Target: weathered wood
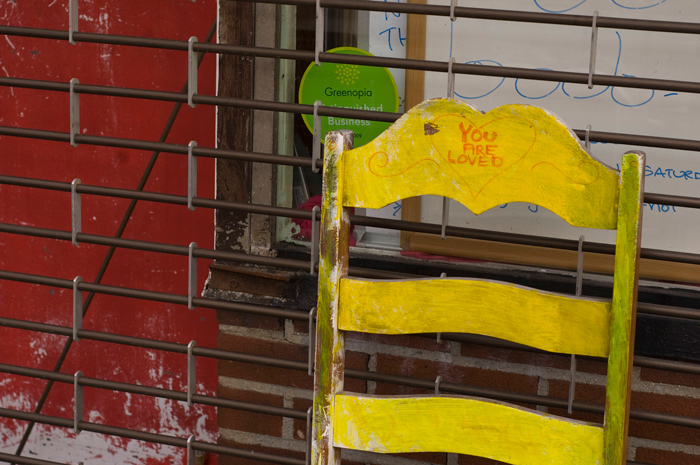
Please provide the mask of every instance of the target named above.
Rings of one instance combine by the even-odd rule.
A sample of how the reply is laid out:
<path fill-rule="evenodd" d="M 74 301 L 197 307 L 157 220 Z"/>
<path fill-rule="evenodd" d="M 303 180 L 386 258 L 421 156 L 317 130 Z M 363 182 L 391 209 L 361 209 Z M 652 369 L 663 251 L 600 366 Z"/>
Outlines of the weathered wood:
<path fill-rule="evenodd" d="M 469 105 L 455 100 L 436 99 L 424 102 L 403 115 L 395 124 L 372 142 L 345 154 L 342 161 L 348 166 L 344 204 L 370 208 L 378 208 L 403 198 L 428 194 L 446 196 L 458 201 L 477 214 L 499 205 L 511 202 L 528 202 L 548 208 L 574 226 L 612 229 L 616 228 L 619 177 L 616 171 L 602 164 L 587 154 L 580 142 L 566 126 L 549 113 L 536 107 L 521 105 L 506 105 L 483 114 Z"/>
<path fill-rule="evenodd" d="M 345 355 L 343 334 L 338 332 L 337 319 L 340 280 L 348 274 L 348 245 L 350 224 L 348 211 L 344 209 L 340 201 L 340 195 L 343 191 L 343 164 L 338 162 L 341 153 L 352 148 L 353 134 L 349 131 L 328 132 L 325 141 L 325 163 L 323 177 L 323 197 L 321 222 L 322 230 L 320 245 L 319 276 L 315 362 L 311 465 L 335 465 L 340 463 L 340 456 L 331 442 L 332 435 L 331 408 L 335 394 L 343 389 Z"/>
<path fill-rule="evenodd" d="M 254 46 L 255 7 L 254 3 L 219 0 L 219 17 L 218 42 L 235 45 Z M 252 57 L 239 55 L 221 54 L 218 57 L 219 74 L 217 95 L 251 100 L 254 98 L 253 88 L 254 78 L 254 62 Z M 253 151 L 252 139 L 253 111 L 249 109 L 222 106 L 217 108 L 217 148 L 241 151 Z M 216 199 L 249 204 L 251 200 L 251 171 L 249 162 L 239 160 L 217 159 Z M 227 250 L 233 249 L 249 251 L 249 214 L 226 209 L 215 209 L 216 237 L 216 248 Z"/>
<path fill-rule="evenodd" d="M 558 418 L 534 411 L 513 406 L 471 398 L 439 397 L 384 397 L 343 394 L 336 396 L 334 412 L 334 441 L 336 445 L 348 448 L 386 453 L 442 451 L 480 456 L 517 465 L 602 465 L 603 429 L 588 423 Z"/>
<path fill-rule="evenodd" d="M 356 279 L 343 279 L 341 283 L 338 322 L 340 330 L 387 334 L 401 334 L 439 332 L 460 332 L 490 336 L 553 352 L 603 357 L 608 355 L 609 345 L 610 303 L 549 293 L 504 283 L 466 279 L 430 279 L 395 281 L 376 281 Z"/>
<path fill-rule="evenodd" d="M 610 349 L 606 394 L 605 435 L 605 465 L 622 465 L 626 464 L 627 440 L 635 329 L 638 276 L 638 267 L 641 239 L 641 214 L 643 202 L 645 155 L 641 153 L 626 153 L 622 158 L 619 216 L 617 228 L 615 267 L 613 289 Z"/>
<path fill-rule="evenodd" d="M 519 465 L 541 463 L 581 465 L 623 465 L 625 459 L 631 377 L 644 164 L 644 154 L 625 154 L 621 175 L 589 156 L 569 130 L 552 115 L 534 107 L 515 105 L 500 107 L 485 115 L 460 102 L 435 99 L 415 107 L 379 138 L 357 150 L 349 150 L 351 137 L 346 131 L 327 135 L 319 286 L 312 454 L 312 464 L 338 465 L 337 446 L 384 452 L 441 451 L 471 454 Z M 346 206 L 375 208 L 400 198 L 425 194 L 447 195 L 461 202 L 477 214 L 511 200 L 534 203 L 550 209 L 575 226 L 618 229 L 612 304 L 565 297 L 499 283 L 457 279 L 377 282 L 347 278 L 349 221 Z M 381 398 L 343 394 L 344 330 L 390 333 L 465 331 L 499 337 L 552 351 L 609 357 L 605 428 L 553 417 L 534 411 L 476 399 L 434 398 Z"/>

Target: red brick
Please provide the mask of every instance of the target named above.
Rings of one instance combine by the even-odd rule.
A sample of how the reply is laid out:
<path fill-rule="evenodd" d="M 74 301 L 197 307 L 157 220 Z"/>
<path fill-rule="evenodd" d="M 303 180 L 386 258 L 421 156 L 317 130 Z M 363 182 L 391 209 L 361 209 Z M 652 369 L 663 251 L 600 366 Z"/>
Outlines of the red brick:
<path fill-rule="evenodd" d="M 218 410 L 218 424 L 220 428 L 224 428 L 272 436 L 281 437 L 282 433 L 282 423 L 283 417 L 279 416 L 224 408 L 219 407 Z M 266 406 L 283 407 L 283 397 L 264 393 L 228 388 L 230 387 L 219 386 L 217 396 L 221 398 L 251 403 Z"/>
<path fill-rule="evenodd" d="M 293 435 L 294 439 L 302 440 L 306 441 L 306 437 L 307 429 L 306 420 L 294 419 L 293 424 Z M 294 398 L 292 402 L 292 407 L 297 410 L 303 411 L 307 412 L 308 408 L 312 406 L 312 402 L 310 399 Z"/>
<path fill-rule="evenodd" d="M 219 360 L 218 365 L 219 375 L 278 385 L 307 389 L 313 389 L 313 378 L 308 375 L 306 369 L 301 370 L 289 369 L 257 364 Z M 308 347 L 304 345 L 294 344 L 285 340 L 257 339 L 234 335 L 220 333 L 218 347 L 225 350 L 268 357 L 283 360 L 306 363 L 308 359 Z M 346 356 L 346 369 L 366 370 L 369 356 L 364 354 L 347 351 Z M 346 378 L 346 389 L 360 392 L 366 392 L 366 381 Z"/>
<path fill-rule="evenodd" d="M 243 444 L 219 436 L 218 445 L 227 446 L 248 451 L 270 454 L 290 458 L 294 458 L 304 460 L 305 456 L 305 452 L 299 452 L 286 449 L 280 449 L 258 445 L 248 444 Z M 264 460 L 257 460 L 222 454 L 218 454 L 218 465 L 268 465 L 272 463 Z"/>
<path fill-rule="evenodd" d="M 437 362 L 428 360 L 382 354 L 377 354 L 377 372 L 391 374 L 407 376 L 427 380 L 434 380 L 438 375 L 442 376 L 442 383 L 455 383 L 524 393 L 537 394 L 538 377 L 488 370 L 479 368 L 458 366 L 446 363 Z M 377 383 L 377 394 L 424 394 L 428 392 L 433 392 L 433 389 L 421 389 L 404 386 L 391 385 L 383 383 Z"/>
<path fill-rule="evenodd" d="M 574 400 L 589 403 L 596 404 L 603 408 L 605 401 L 605 386 L 586 384 L 578 382 L 576 384 Z M 569 415 L 566 409 L 549 408 L 548 412 L 554 415 L 585 421 L 596 423 L 602 423 L 603 419 L 603 414 L 582 412 L 574 410 L 573 414 Z M 568 400 L 569 390 L 569 382 L 562 380 L 549 380 L 549 397 L 552 397 L 564 400 Z"/>
<path fill-rule="evenodd" d="M 221 324 L 276 331 L 282 331 L 284 328 L 284 319 L 273 317 L 256 315 L 248 313 L 237 312 L 221 310 L 217 310 L 217 320 L 219 324 Z"/>
<path fill-rule="evenodd" d="M 692 387 L 700 387 L 700 375 L 698 374 L 674 372 L 643 367 L 641 370 L 641 380 L 672 385 L 680 385 Z"/>
<path fill-rule="evenodd" d="M 462 343 L 461 350 L 461 355 L 469 357 L 482 358 L 490 360 L 547 367 L 562 369 L 570 369 L 570 355 L 566 354 L 560 354 L 522 350 L 507 349 L 476 344 Z M 577 370 L 584 372 L 598 374 L 606 374 L 607 370 L 606 360 L 601 359 L 597 359 L 582 357 L 577 357 Z"/>
<path fill-rule="evenodd" d="M 636 451 L 635 461 L 637 462 L 648 463 L 656 465 L 700 465 L 700 456 L 687 454 L 679 452 L 661 450 L 639 447 Z"/>

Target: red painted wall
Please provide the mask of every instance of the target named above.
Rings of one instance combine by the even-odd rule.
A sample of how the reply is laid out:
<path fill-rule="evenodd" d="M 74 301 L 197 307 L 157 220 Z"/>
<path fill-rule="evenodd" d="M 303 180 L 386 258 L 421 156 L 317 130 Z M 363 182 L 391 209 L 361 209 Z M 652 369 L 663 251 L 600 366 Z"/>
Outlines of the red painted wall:
<path fill-rule="evenodd" d="M 75 77 L 82 83 L 180 92 L 187 78 L 187 52 L 141 48 L 5 36 L 0 37 L 0 76 L 66 82 Z M 151 152 L 63 143 L 2 136 L 0 140 L 0 174 L 69 182 L 79 177 L 83 184 L 136 189 Z M 215 0 L 81 1 L 79 31 L 185 40 L 194 35 L 203 40 L 216 18 Z M 85 329 L 184 343 L 195 340 L 199 346 L 215 347 L 217 327 L 214 311 L 203 309 L 190 310 L 182 306 L 97 295 L 84 321 Z M 85 421 L 185 437 L 194 434 L 201 440 L 216 442 L 216 409 L 103 390 L 85 388 Z M 83 340 L 74 344 L 61 372 L 71 374 L 82 369 L 84 376 L 186 391 L 186 357 L 182 355 Z M 181 463 L 184 450 L 83 432 L 78 436 L 66 429 L 37 425 L 23 455 L 73 463 L 101 458 L 106 463 Z M 108 249 L 104 247 L 0 233 L 0 269 L 70 279 L 78 275 L 92 283 Z M 81 133 L 157 141 L 175 104 L 135 99 L 80 95 Z M 213 248 L 213 211 L 139 201 L 123 237 L 185 246 L 194 240 L 200 247 Z M 187 257 L 117 249 L 102 282 L 106 284 L 187 295 Z M 68 93 L 0 87 L 0 125 L 5 126 L 69 132 L 69 98 Z M 70 194 L 0 185 L 0 222 L 70 231 Z M 72 291 L 0 280 L 0 316 L 72 326 Z M 51 370 L 65 342 L 65 337 L 0 328 L 0 363 Z M 68 2 L 64 0 L 12 0 L 0 6 L 0 24 L 60 30 L 68 29 Z M 202 106 L 192 109 L 184 105 L 166 141 L 183 145 L 194 139 L 201 146 L 215 146 L 215 108 Z M 82 232 L 114 236 L 129 200 L 82 195 Z M 161 153 L 144 190 L 187 195 L 187 157 Z M 0 407 L 33 412 L 45 384 L 39 380 L 0 374 Z M 56 384 L 42 413 L 72 419 L 72 385 Z M 26 424 L 4 419 L 0 421 L 0 451 L 13 453 Z M 215 360 L 198 359 L 198 393 L 214 395 L 217 381 Z M 214 198 L 214 164 L 212 159 L 199 159 L 198 196 Z M 199 71 L 199 93 L 215 95 L 215 56 L 206 56 Z M 203 288 L 208 261 L 198 260 L 198 289 Z"/>

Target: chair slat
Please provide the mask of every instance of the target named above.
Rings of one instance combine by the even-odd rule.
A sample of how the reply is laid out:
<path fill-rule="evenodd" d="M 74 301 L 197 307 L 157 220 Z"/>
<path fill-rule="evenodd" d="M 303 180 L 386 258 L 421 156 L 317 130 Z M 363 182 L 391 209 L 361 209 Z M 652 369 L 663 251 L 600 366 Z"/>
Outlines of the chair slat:
<path fill-rule="evenodd" d="M 607 302 L 568 297 L 504 283 L 466 279 L 432 279 L 389 281 L 377 281 L 345 278 L 341 281 L 338 323 L 340 330 L 388 334 L 403 334 L 437 332 L 458 332 L 479 334 L 507 340 L 552 352 L 603 357 L 608 356 L 611 303 Z"/>
<path fill-rule="evenodd" d="M 333 420 L 334 446 L 339 447 L 385 453 L 428 452 L 442 451 L 479 456 L 517 465 L 602 465 L 603 429 L 593 424 L 559 418 L 531 410 L 520 409 L 514 406 L 472 398 L 438 397 L 387 397 L 338 394 L 335 399 Z"/>
<path fill-rule="evenodd" d="M 529 105 L 505 105 L 484 114 L 465 103 L 453 100 L 429 100 L 414 107 L 386 131 L 368 144 L 344 154 L 343 161 L 346 167 L 343 204 L 347 206 L 378 208 L 400 199 L 427 194 L 438 195 L 455 199 L 477 214 L 504 203 L 525 202 L 537 204 L 554 212 L 574 226 L 610 229 L 616 228 L 619 177 L 616 171 L 604 165 L 585 152 L 580 142 L 565 125 L 549 112 Z"/>

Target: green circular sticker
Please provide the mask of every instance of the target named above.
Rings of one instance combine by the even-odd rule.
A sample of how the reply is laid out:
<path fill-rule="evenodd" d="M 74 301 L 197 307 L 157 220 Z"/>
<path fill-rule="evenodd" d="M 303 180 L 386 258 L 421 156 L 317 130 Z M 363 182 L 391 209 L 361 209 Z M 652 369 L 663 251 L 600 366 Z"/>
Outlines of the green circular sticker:
<path fill-rule="evenodd" d="M 301 81 L 299 93 L 299 103 L 312 105 L 318 100 L 325 106 L 353 109 L 390 112 L 397 112 L 399 107 L 398 91 L 393 77 L 387 68 L 347 64 L 323 63 L 317 66 L 312 62 L 305 72 Z M 348 129 L 354 132 L 355 147 L 361 146 L 369 142 L 386 129 L 391 123 L 366 120 L 322 116 L 321 121 L 321 137 L 324 138 L 327 132 L 342 129 Z M 372 56 L 369 52 L 353 47 L 340 47 L 328 51 L 332 53 L 350 54 Z M 301 115 L 308 129 L 313 133 L 313 115 Z"/>

